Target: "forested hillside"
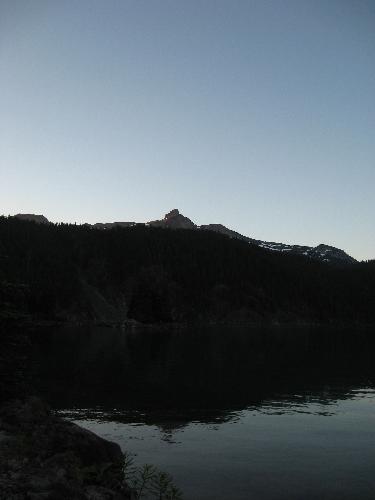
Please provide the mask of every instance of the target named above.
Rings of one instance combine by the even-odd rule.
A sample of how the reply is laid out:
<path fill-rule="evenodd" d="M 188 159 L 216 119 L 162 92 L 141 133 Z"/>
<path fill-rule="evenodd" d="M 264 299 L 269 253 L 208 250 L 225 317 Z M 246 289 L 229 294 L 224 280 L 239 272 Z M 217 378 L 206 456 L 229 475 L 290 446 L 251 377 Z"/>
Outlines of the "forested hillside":
<path fill-rule="evenodd" d="M 18 306 L 33 320 L 120 322 L 134 320 L 144 323 L 197 322 L 306 322 L 375 323 L 375 261 L 339 267 L 319 262 L 303 257 L 276 253 L 214 232 L 139 226 L 101 230 L 86 226 L 41 224 L 4 217 L 0 217 L 0 294 L 2 314 L 13 314 Z"/>

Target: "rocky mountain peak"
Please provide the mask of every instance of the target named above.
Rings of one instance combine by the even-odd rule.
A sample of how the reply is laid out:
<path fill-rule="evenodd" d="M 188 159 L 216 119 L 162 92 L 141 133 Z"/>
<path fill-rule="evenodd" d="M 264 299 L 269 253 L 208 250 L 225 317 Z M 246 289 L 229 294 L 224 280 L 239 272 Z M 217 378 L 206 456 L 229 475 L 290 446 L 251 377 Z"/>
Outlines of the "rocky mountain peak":
<path fill-rule="evenodd" d="M 171 211 L 166 214 L 165 215 L 164 219 L 169 219 L 177 216 L 181 214 L 180 213 L 178 209 L 172 209 Z"/>
<path fill-rule="evenodd" d="M 342 250 L 338 248 L 328 245 L 324 244 L 320 244 L 313 248 L 311 252 L 311 256 L 327 262 L 329 262 L 333 260 L 337 262 L 355 263 L 356 261 L 355 259 Z"/>
<path fill-rule="evenodd" d="M 184 216 L 180 213 L 178 209 L 173 209 L 165 215 L 164 219 L 153 221 L 148 222 L 148 225 L 156 227 L 164 227 L 175 229 L 196 229 L 197 227 L 190 219 Z"/>

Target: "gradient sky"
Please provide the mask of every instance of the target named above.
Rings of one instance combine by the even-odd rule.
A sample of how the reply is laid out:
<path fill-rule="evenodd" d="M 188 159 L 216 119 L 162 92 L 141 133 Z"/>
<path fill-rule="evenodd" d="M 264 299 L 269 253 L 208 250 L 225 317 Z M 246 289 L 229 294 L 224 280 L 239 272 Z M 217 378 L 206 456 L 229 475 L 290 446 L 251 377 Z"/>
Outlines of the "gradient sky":
<path fill-rule="evenodd" d="M 375 1 L 349 0 L 160 1 L 155 0 L 0 0 L 0 214 L 23 212 L 43 214 L 53 221 L 100 222 L 158 219 L 174 207 L 199 224 L 220 223 L 249 236 L 266 240 L 315 245 L 324 242 L 344 249 L 358 259 L 375 258 Z"/>

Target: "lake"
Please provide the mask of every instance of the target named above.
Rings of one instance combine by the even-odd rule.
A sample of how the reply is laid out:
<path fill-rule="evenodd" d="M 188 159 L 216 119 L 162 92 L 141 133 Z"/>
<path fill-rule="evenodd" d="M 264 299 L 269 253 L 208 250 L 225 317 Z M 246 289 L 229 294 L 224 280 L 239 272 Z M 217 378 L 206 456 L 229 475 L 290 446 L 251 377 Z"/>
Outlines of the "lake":
<path fill-rule="evenodd" d="M 151 463 L 171 474 L 187 499 L 373 499 L 375 495 L 375 400 L 374 331 L 362 329 L 276 327 L 272 328 L 232 328 L 140 329 L 126 330 L 94 327 L 40 329 L 32 335 L 32 367 L 35 384 L 40 394 L 63 416 L 119 444 L 122 449 L 135 454 L 137 464 Z"/>

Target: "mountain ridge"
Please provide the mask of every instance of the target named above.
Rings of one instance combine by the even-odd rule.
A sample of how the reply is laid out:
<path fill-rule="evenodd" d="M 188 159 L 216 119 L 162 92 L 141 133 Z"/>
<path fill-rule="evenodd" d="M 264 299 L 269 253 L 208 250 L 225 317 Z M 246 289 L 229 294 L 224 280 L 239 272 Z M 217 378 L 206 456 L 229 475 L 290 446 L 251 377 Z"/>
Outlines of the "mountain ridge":
<path fill-rule="evenodd" d="M 173 229 L 185 229 L 213 231 L 224 235 L 230 238 L 238 239 L 257 246 L 266 250 L 274 252 L 288 253 L 296 255 L 301 255 L 305 257 L 323 262 L 334 264 L 353 264 L 359 262 L 343 250 L 330 245 L 322 243 L 314 247 L 306 245 L 289 244 L 265 241 L 249 237 L 228 228 L 221 224 L 207 224 L 198 226 L 190 219 L 182 214 L 176 208 L 165 214 L 164 218 L 143 223 L 139 223 L 130 221 L 122 222 L 122 221 L 106 223 L 84 224 L 97 229 L 105 230 L 117 227 L 130 227 L 140 225 Z M 39 223 L 45 224 L 50 222 L 45 216 L 32 214 L 17 214 L 14 217 L 24 220 L 30 220 Z"/>

